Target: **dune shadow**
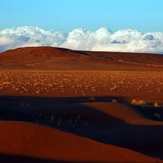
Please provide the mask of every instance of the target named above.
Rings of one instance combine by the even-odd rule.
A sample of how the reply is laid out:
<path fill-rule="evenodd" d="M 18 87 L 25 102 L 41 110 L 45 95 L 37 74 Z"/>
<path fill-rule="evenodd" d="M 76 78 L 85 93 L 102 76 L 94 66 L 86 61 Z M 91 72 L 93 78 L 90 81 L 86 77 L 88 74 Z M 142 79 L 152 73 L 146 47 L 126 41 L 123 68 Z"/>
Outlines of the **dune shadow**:
<path fill-rule="evenodd" d="M 121 119 L 103 112 L 92 107 L 83 105 L 84 103 L 91 102 L 112 102 L 112 101 L 126 104 L 126 99 L 119 97 L 96 97 L 92 98 L 88 97 L 71 97 L 55 98 L 33 97 L 22 97 L 4 96 L 0 96 L 0 120 L 19 121 L 23 121 L 35 123 L 45 125 L 80 136 L 87 137 L 96 141 L 101 142 L 106 144 L 110 144 L 130 149 L 146 154 L 163 159 L 162 153 L 163 139 L 163 132 L 162 125 L 132 125 Z M 144 116 L 146 116 L 142 110 L 137 107 L 132 108 Z"/>
<path fill-rule="evenodd" d="M 87 106 L 82 105 L 83 103 L 96 102 L 111 102 L 113 99 L 117 101 L 122 102 L 125 100 L 119 97 L 105 97 L 107 96 L 101 97 L 71 97 L 53 98 L 39 97 L 19 96 L 0 96 L 0 119 L 6 120 L 27 121 L 35 121 L 35 119 L 39 117 L 36 116 L 44 117 L 52 115 L 51 114 L 59 116 L 62 114 L 65 115 L 65 118 L 71 115 L 78 115 L 83 113 L 86 116 L 92 120 L 95 115 L 98 117 L 104 120 L 106 120 L 108 115 L 92 108 Z"/>
<path fill-rule="evenodd" d="M 145 117 L 152 120 L 158 121 L 162 122 L 160 121 L 163 121 L 163 108 L 162 106 L 158 107 L 147 105 L 139 105 L 141 106 L 137 105 L 128 105 L 130 106 L 136 111 L 143 115 Z"/>
<path fill-rule="evenodd" d="M 56 160 L 45 159 L 37 158 L 32 157 L 22 156 L 7 154 L 0 154 L 0 162 L 5 162 L 5 163 L 9 162 L 24 163 L 46 163 L 44 162 L 49 163 L 76 163 L 76 161 L 70 161 Z M 77 161 L 79 163 L 97 163 L 99 162 L 93 161 Z M 110 163 L 112 163 L 111 161 Z"/>

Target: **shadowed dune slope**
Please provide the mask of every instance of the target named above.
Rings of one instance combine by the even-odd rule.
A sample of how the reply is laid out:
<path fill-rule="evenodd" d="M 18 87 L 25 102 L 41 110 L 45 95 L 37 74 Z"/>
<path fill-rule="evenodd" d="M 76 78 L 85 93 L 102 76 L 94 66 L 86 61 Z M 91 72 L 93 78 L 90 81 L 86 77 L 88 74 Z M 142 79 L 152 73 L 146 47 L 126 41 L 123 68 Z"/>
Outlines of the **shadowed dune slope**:
<path fill-rule="evenodd" d="M 160 160 L 156 159 L 128 150 L 110 145 L 105 145 L 91 140 L 86 138 L 84 138 L 63 132 L 58 130 L 43 126 L 31 124 L 32 123 L 19 122 L 7 121 L 9 122 L 1 121 L 0 124 L 1 131 L 0 134 L 0 142 L 1 140 L 0 150 L 1 154 L 11 155 L 27 156 L 35 158 L 55 160 L 64 161 L 68 161 L 95 162 L 136 162 L 140 162 L 144 163 L 149 162 L 153 163 L 156 162 L 161 162 Z"/>
<path fill-rule="evenodd" d="M 133 63 L 137 64 L 136 63 L 141 65 L 142 64 L 149 64 L 162 65 L 163 61 L 163 55 L 147 53 L 142 53 L 126 52 L 89 52 L 88 50 L 87 54 L 101 58 L 109 60 L 117 61 L 127 63 Z"/>

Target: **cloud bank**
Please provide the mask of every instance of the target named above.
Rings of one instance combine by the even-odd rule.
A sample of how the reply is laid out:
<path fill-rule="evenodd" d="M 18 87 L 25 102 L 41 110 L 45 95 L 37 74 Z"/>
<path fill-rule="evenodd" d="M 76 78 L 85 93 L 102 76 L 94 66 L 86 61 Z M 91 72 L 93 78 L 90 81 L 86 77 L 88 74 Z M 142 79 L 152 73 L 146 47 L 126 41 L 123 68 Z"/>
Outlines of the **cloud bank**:
<path fill-rule="evenodd" d="M 112 51 L 135 52 L 140 52 L 159 53 L 163 53 L 163 32 L 142 33 L 135 30 L 128 29 L 126 30 L 119 30 L 113 33 L 112 31 L 106 28 L 101 28 L 94 32 L 89 31 L 81 28 L 75 29 L 67 34 L 59 32 L 52 30 L 46 30 L 36 27 L 22 26 L 24 27 L 19 27 L 15 28 L 7 29 L 0 31 L 0 52 L 10 49 L 21 47 L 36 46 L 44 46 L 61 47 L 68 48 L 76 50 L 82 50 L 105 51 Z"/>

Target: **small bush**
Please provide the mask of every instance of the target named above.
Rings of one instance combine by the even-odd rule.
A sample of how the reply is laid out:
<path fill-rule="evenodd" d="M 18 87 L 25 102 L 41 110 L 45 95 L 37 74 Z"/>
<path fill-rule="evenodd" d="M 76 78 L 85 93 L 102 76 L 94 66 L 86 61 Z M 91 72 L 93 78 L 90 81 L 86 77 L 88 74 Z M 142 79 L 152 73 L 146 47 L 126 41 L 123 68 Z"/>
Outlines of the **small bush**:
<path fill-rule="evenodd" d="M 94 98 L 93 96 L 89 98 L 89 102 L 95 102 L 95 100 L 96 102 L 95 97 Z"/>
<path fill-rule="evenodd" d="M 138 100 L 132 99 L 131 102 L 132 105 L 145 105 L 146 104 L 144 100 Z"/>
<path fill-rule="evenodd" d="M 160 120 L 161 120 L 161 117 L 159 113 L 155 113 L 154 116 L 155 119 Z"/>
<path fill-rule="evenodd" d="M 134 99 L 132 99 L 131 102 L 132 105 L 138 105 L 138 101 Z"/>
<path fill-rule="evenodd" d="M 112 99 L 112 103 L 117 103 L 118 101 L 116 99 Z"/>
<path fill-rule="evenodd" d="M 154 102 L 154 107 L 159 107 L 158 103 L 156 102 Z"/>
<path fill-rule="evenodd" d="M 146 104 L 144 100 L 138 100 L 138 105 L 145 105 Z"/>

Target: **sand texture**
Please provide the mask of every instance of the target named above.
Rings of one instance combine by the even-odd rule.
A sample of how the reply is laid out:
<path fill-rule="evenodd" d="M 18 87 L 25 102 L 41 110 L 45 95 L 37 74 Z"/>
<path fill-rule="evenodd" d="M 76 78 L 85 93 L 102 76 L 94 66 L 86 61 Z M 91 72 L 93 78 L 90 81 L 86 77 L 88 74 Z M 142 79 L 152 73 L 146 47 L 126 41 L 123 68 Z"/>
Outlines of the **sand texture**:
<path fill-rule="evenodd" d="M 101 163 L 105 162 L 112 163 L 159 163 L 163 162 L 163 56 L 155 54 L 131 53 L 105 52 L 78 51 L 60 48 L 42 47 L 30 47 L 26 48 L 20 48 L 0 53 L 0 126 L 1 130 L 0 135 L 0 162 L 10 162 L 14 160 L 17 162 L 57 162 L 62 163 L 77 162 L 82 163 L 86 162 L 95 163 Z"/>

